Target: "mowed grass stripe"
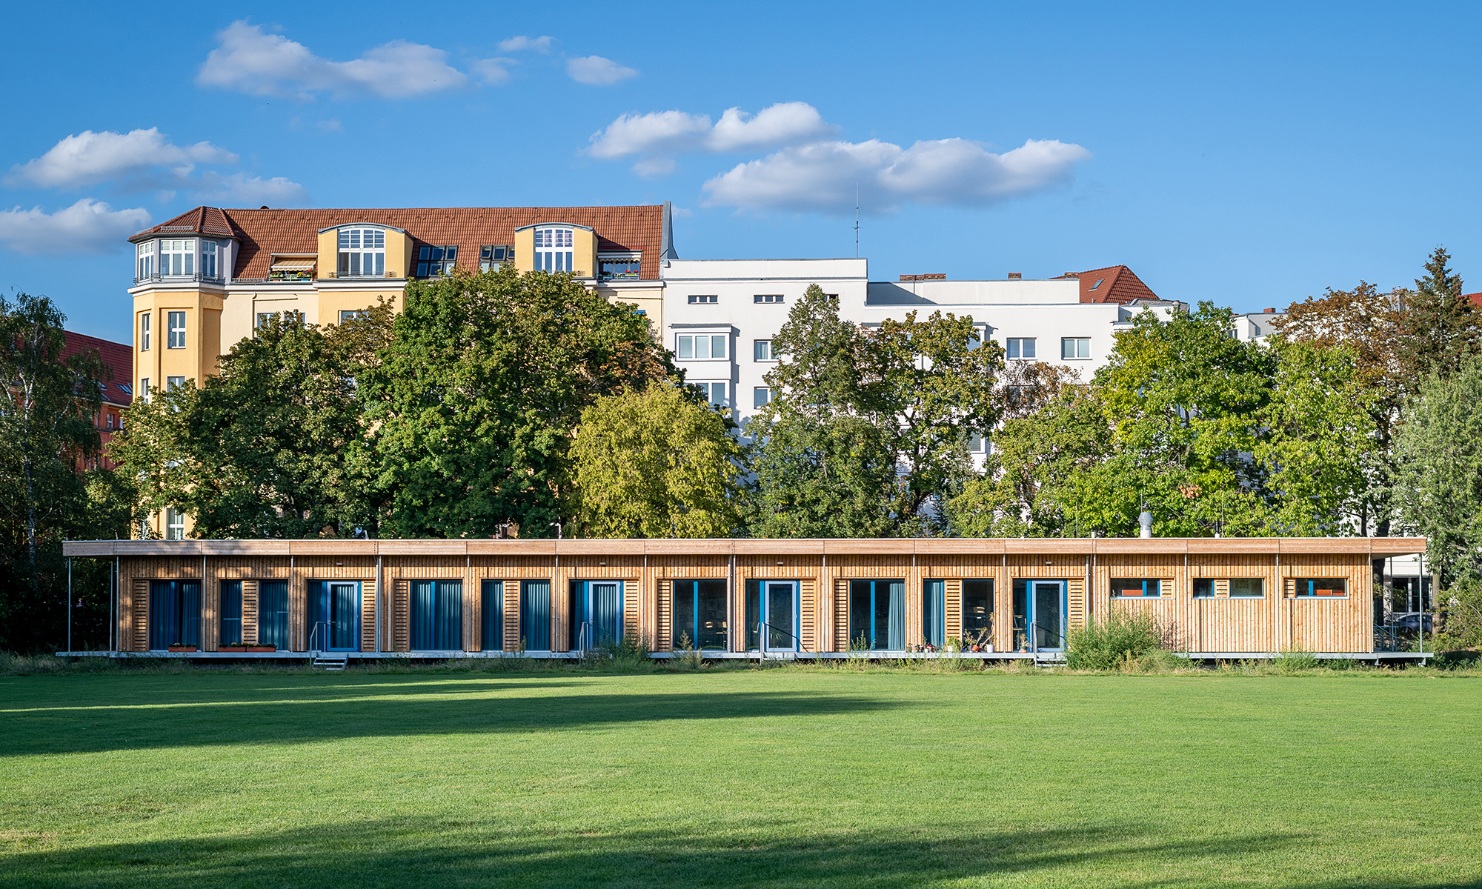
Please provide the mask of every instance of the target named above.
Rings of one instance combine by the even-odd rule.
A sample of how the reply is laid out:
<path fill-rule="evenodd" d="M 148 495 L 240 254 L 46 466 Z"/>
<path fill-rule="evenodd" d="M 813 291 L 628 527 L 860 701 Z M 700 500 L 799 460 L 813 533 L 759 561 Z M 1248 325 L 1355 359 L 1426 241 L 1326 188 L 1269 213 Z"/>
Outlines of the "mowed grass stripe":
<path fill-rule="evenodd" d="M 1222 885 L 1323 887 L 1482 885 L 1479 687 L 1475 679 L 1379 676 L 1203 676 L 953 675 L 796 669 L 615 676 L 556 671 L 533 674 L 102 673 L 0 678 L 0 885 L 126 886 L 197 880 L 231 885 L 944 886 Z"/>

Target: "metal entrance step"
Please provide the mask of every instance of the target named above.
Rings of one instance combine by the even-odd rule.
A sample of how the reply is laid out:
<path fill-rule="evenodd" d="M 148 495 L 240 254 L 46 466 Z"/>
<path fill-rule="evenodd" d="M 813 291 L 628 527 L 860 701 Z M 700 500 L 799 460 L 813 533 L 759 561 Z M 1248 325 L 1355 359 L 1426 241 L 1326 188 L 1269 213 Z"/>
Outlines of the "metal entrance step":
<path fill-rule="evenodd" d="M 345 670 L 348 664 L 348 654 L 319 652 L 311 658 L 311 666 L 328 671 L 335 672 Z"/>

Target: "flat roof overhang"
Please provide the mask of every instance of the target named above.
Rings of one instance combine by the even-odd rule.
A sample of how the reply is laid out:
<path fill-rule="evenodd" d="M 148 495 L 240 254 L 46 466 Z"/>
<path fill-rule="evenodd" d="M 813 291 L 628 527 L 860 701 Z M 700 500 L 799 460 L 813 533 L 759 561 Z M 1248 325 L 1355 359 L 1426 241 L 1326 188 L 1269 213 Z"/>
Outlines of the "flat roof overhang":
<path fill-rule="evenodd" d="M 92 540 L 64 541 L 63 554 L 68 557 L 331 556 L 513 556 L 596 555 L 625 556 L 666 555 L 985 555 L 1324 554 L 1363 555 L 1373 558 L 1413 555 L 1426 552 L 1426 538 L 1395 537 L 1350 538 L 984 538 L 787 539 L 410 539 Z"/>

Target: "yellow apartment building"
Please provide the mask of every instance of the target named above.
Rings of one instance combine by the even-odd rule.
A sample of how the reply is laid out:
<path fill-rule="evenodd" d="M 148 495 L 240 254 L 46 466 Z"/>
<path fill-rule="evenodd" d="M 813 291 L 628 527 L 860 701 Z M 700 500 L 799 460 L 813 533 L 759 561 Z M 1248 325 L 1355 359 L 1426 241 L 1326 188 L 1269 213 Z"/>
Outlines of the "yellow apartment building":
<path fill-rule="evenodd" d="M 593 207 L 334 209 L 229 209 L 201 206 L 130 237 L 136 251 L 133 284 L 133 383 L 139 394 L 201 380 L 217 371 L 219 356 L 272 317 L 295 311 L 316 325 L 333 324 L 386 298 L 399 309 L 408 281 L 512 265 L 520 271 L 567 272 L 610 300 L 630 304 L 649 317 L 655 331 L 663 330 L 661 263 L 673 257 L 671 210 L 668 205 Z M 167 513 L 156 530 L 162 537 L 182 537 L 186 517 Z"/>

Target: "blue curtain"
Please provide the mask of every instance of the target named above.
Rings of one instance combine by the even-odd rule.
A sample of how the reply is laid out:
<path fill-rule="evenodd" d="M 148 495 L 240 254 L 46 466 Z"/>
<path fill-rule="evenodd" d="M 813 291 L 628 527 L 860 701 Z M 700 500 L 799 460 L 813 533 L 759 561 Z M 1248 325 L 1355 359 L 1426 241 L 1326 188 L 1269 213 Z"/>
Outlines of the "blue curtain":
<path fill-rule="evenodd" d="M 263 581 L 259 583 L 258 604 L 258 644 L 263 645 L 271 645 L 285 651 L 288 646 L 288 586 L 286 581 Z"/>
<path fill-rule="evenodd" d="M 901 651 L 905 649 L 905 607 L 906 593 L 904 581 L 890 581 L 889 586 L 889 603 L 888 650 Z"/>
<path fill-rule="evenodd" d="M 339 650 L 359 650 L 359 637 L 360 583 L 336 583 L 328 585 L 329 595 L 334 598 L 328 602 L 330 611 L 330 647 Z"/>
<path fill-rule="evenodd" d="M 551 647 L 550 631 L 551 627 L 551 582 L 546 580 L 522 581 L 521 592 L 520 634 L 523 648 L 532 651 L 549 651 Z"/>
<path fill-rule="evenodd" d="M 220 585 L 220 645 L 236 645 L 242 642 L 242 588 L 241 581 L 222 581 Z"/>
<path fill-rule="evenodd" d="M 150 650 L 163 650 L 174 644 L 199 646 L 201 635 L 201 587 L 199 581 L 152 581 L 150 586 L 149 617 Z"/>
<path fill-rule="evenodd" d="M 462 649 L 462 587 L 459 581 L 413 581 L 410 590 L 411 649 L 420 651 L 437 650 L 447 651 Z"/>
<path fill-rule="evenodd" d="M 940 648 L 945 642 L 944 616 L 945 596 L 945 582 L 941 580 L 929 580 L 924 583 L 923 594 L 923 637 L 927 643 Z"/>
<path fill-rule="evenodd" d="M 623 586 L 620 582 L 602 582 L 589 584 L 591 607 L 591 621 L 593 629 L 593 645 L 615 645 L 623 636 Z"/>
<path fill-rule="evenodd" d="M 503 606 L 504 589 L 502 581 L 492 580 L 483 580 L 481 587 L 481 648 L 486 651 L 503 651 L 504 637 Z"/>

